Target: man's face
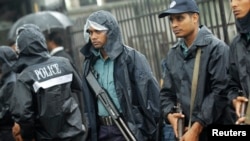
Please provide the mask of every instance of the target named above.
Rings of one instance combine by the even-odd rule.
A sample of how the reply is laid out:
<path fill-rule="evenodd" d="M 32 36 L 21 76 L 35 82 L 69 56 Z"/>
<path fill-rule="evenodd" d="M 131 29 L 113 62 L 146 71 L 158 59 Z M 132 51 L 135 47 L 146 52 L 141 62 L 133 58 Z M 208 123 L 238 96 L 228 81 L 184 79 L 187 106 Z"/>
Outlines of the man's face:
<path fill-rule="evenodd" d="M 46 40 L 48 50 L 51 51 L 53 48 L 53 44 L 52 46 L 53 42 L 54 41 Z"/>
<path fill-rule="evenodd" d="M 93 28 L 92 29 L 91 25 L 87 31 L 89 33 L 90 39 L 94 48 L 98 49 L 103 48 L 104 44 L 105 45 L 107 41 L 107 30 L 97 30 Z"/>
<path fill-rule="evenodd" d="M 169 16 L 169 21 L 170 19 L 172 29 L 177 38 L 184 38 L 188 36 L 193 32 L 196 27 L 197 29 L 198 19 L 198 14 L 194 13 L 182 13 L 180 14 L 173 14 Z"/>
<path fill-rule="evenodd" d="M 246 16 L 250 10 L 250 0 L 231 0 L 231 4 L 230 2 L 232 10 L 236 18 L 237 19 L 242 18 Z"/>

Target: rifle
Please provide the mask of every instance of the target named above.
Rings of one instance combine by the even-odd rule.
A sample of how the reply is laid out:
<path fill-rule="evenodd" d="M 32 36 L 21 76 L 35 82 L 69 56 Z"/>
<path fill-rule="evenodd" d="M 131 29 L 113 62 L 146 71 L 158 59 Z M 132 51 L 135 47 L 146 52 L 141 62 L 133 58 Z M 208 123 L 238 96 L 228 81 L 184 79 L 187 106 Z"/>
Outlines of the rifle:
<path fill-rule="evenodd" d="M 119 129 L 120 130 L 127 141 L 137 141 L 135 137 L 128 127 L 127 126 L 121 117 L 115 106 L 106 92 L 103 88 L 101 88 L 98 82 L 91 71 L 89 71 L 88 76 L 87 74 L 86 78 L 92 89 L 95 93 L 97 97 L 102 103 L 108 112 Z"/>
<path fill-rule="evenodd" d="M 246 104 L 245 102 L 242 102 L 240 110 L 240 117 L 244 117 L 245 116 Z M 244 96 L 243 92 L 244 91 L 240 90 L 238 91 L 240 96 Z M 243 124 L 245 123 L 240 123 Z"/>
<path fill-rule="evenodd" d="M 177 137 L 179 141 L 181 139 L 184 133 L 184 119 L 182 118 L 178 118 L 177 123 L 177 127 L 178 137 Z M 182 115 L 182 110 L 181 105 L 178 101 L 176 108 L 176 112 L 179 113 L 181 113 Z"/>
<path fill-rule="evenodd" d="M 242 102 L 241 104 L 240 113 L 240 117 L 245 117 L 246 118 L 244 123 L 241 123 L 241 125 L 248 124 L 250 124 L 250 104 L 249 106 L 248 102 Z M 238 91 L 240 96 L 245 96 L 246 98 L 246 94 L 242 92 L 244 91 L 242 90 L 240 90 Z"/>

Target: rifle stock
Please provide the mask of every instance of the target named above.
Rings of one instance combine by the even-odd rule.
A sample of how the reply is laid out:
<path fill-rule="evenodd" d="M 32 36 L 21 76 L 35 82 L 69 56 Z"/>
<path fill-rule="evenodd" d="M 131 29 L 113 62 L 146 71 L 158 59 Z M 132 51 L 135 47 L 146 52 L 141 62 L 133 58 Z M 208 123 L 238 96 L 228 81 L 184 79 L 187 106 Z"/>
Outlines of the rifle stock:
<path fill-rule="evenodd" d="M 106 109 L 109 113 L 115 123 L 120 130 L 127 141 L 136 141 L 136 139 L 133 134 L 127 126 L 121 117 L 119 113 L 114 105 L 105 91 L 103 89 L 103 92 L 99 92 L 101 93 L 97 95 L 99 99 L 103 104 Z"/>
<path fill-rule="evenodd" d="M 102 88 L 100 86 L 98 82 L 91 71 L 90 71 L 86 77 L 92 89 L 95 93 L 98 99 L 101 101 L 105 108 L 108 112 L 112 118 L 115 123 L 122 133 L 124 137 L 127 141 L 137 141 L 135 137 L 123 120 L 116 108 L 112 101 L 111 101 L 109 96 L 106 91 Z"/>

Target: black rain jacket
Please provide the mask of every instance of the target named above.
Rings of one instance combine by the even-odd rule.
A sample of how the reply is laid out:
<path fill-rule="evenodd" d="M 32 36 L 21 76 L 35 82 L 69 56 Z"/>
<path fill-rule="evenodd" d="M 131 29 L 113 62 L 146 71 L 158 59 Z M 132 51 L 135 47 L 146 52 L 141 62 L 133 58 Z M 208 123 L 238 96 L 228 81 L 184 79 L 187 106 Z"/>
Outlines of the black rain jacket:
<path fill-rule="evenodd" d="M 241 19 L 236 20 L 236 26 L 239 33 L 235 37 L 230 45 L 230 69 L 229 67 L 230 73 L 230 81 L 228 91 L 229 89 L 229 94 L 228 96 L 231 101 L 235 98 L 240 95 L 249 98 L 250 88 L 250 55 L 249 57 L 250 49 L 250 39 L 247 39 L 247 34 L 250 34 L 250 24 L 249 26 L 250 20 L 250 11 L 246 16 Z M 242 95 L 238 92 L 242 89 Z"/>
<path fill-rule="evenodd" d="M 81 108 L 82 99 L 82 95 L 75 95 L 75 92 L 81 92 L 81 80 L 79 76 L 68 59 L 61 57 L 51 57 L 48 52 L 44 36 L 35 25 L 25 25 L 24 28 L 19 34 L 17 38 L 17 46 L 19 51 L 20 51 L 18 60 L 15 66 L 15 70 L 18 74 L 17 80 L 12 101 L 13 103 L 12 111 L 15 119 L 21 128 L 21 134 L 24 139 L 36 138 L 36 141 L 57 139 L 58 140 L 63 141 L 76 136 L 83 132 L 83 121 L 80 108 Z"/>
<path fill-rule="evenodd" d="M 116 92 L 123 112 L 122 114 L 125 122 L 128 126 L 137 139 L 139 141 L 144 141 L 148 140 L 154 136 L 156 132 L 157 128 L 157 123 L 160 116 L 160 103 L 159 94 L 160 90 L 159 85 L 157 81 L 153 75 L 150 67 L 144 55 L 133 49 L 129 47 L 124 45 L 122 42 L 120 30 L 117 22 L 115 18 L 109 13 L 105 11 L 98 11 L 89 16 L 88 20 L 90 20 L 100 24 L 108 28 L 107 36 L 108 36 L 107 42 L 104 48 L 110 58 L 114 60 L 114 80 Z M 88 123 L 87 127 L 89 132 L 88 139 L 92 141 L 98 141 L 98 125 L 97 121 L 98 117 L 97 110 L 97 100 L 96 95 L 91 89 L 86 79 L 86 76 L 95 62 L 93 61 L 94 55 L 92 52 L 94 49 L 90 41 L 81 49 L 82 54 L 86 57 L 83 66 L 83 88 L 85 104 L 85 113 L 87 118 Z"/>
<path fill-rule="evenodd" d="M 180 45 L 185 41 L 182 39 L 180 39 L 177 44 L 172 47 L 169 52 L 167 56 L 163 62 L 164 74 L 164 82 L 163 87 L 161 91 L 161 105 L 163 117 L 166 117 L 168 113 L 174 112 L 173 109 L 178 100 L 181 104 L 182 109 L 185 116 L 185 121 L 186 127 L 189 121 L 190 111 L 190 102 L 191 90 L 193 71 L 196 53 L 197 48 L 201 48 L 201 53 L 200 64 L 196 95 L 192 114 L 192 123 L 196 121 L 200 123 L 205 127 L 216 122 L 220 118 L 222 111 L 226 106 L 228 101 L 227 100 L 225 90 L 227 86 L 228 82 L 228 73 L 229 47 L 222 41 L 217 38 L 210 32 L 206 26 L 201 26 L 198 34 L 193 44 L 189 49 L 186 58 L 184 55 Z"/>
<path fill-rule="evenodd" d="M 1 68 L 0 87 L 0 130 L 12 130 L 12 128 L 14 125 L 14 121 L 12 118 L 10 110 L 10 105 L 11 95 L 12 95 L 16 80 L 16 72 L 15 74 L 12 70 L 12 68 L 15 63 L 17 59 L 17 54 L 13 51 L 11 47 L 5 46 L 1 46 L 0 49 L 0 60 Z"/>

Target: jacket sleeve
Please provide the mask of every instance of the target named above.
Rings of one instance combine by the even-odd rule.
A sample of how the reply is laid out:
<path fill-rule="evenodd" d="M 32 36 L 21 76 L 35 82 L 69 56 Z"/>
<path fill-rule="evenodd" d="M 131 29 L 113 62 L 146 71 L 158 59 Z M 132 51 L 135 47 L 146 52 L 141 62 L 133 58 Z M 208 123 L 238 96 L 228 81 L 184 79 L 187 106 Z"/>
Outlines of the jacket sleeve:
<path fill-rule="evenodd" d="M 167 66 L 167 59 L 166 57 L 162 63 L 162 74 L 163 84 L 160 93 L 161 107 L 162 111 L 162 115 L 166 122 L 168 122 L 167 119 L 167 115 L 172 112 L 174 106 L 177 99 L 176 96 L 174 88 L 174 81 L 173 83 L 172 78 L 169 72 L 169 70 Z"/>
<path fill-rule="evenodd" d="M 11 102 L 11 106 L 10 108 L 12 112 L 14 120 L 20 125 L 21 130 L 21 134 L 24 140 L 25 139 L 30 139 L 34 138 L 34 109 L 32 95 L 31 90 L 28 85 L 27 85 L 23 82 L 19 80 L 18 79 L 14 88 L 13 96 Z"/>
<path fill-rule="evenodd" d="M 229 73 L 230 77 L 229 77 L 230 79 L 229 84 L 227 89 L 228 91 L 228 97 L 230 101 L 230 102 L 238 96 L 238 91 L 241 90 L 242 90 L 242 88 L 240 84 L 239 75 L 237 74 L 239 74 L 236 64 L 237 66 L 237 61 L 235 60 L 237 57 L 238 56 L 234 53 L 237 52 L 235 48 L 236 46 L 236 45 L 235 41 L 234 41 L 230 48 L 230 52 L 229 57 L 230 55 L 229 62 Z M 243 56 L 243 53 L 242 54 Z"/>

